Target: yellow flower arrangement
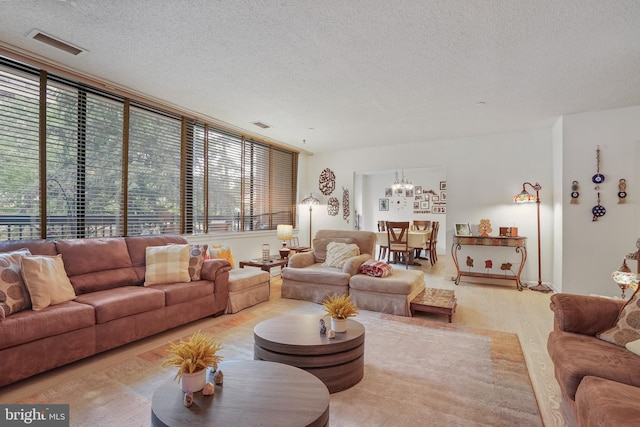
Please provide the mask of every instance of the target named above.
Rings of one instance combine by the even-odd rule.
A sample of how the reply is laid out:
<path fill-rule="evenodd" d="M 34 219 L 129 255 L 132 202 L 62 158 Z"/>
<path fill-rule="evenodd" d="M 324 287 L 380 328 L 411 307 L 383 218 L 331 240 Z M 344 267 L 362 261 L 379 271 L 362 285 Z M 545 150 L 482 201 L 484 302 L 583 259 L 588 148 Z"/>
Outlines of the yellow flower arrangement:
<path fill-rule="evenodd" d="M 191 374 L 211 366 L 216 371 L 219 363 L 224 358 L 216 353 L 222 349 L 222 344 L 211 337 L 204 334 L 199 330 L 186 341 L 182 340 L 177 343 L 170 343 L 169 353 L 174 355 L 162 363 L 165 366 L 175 366 L 179 368 L 175 378 L 181 378 L 183 374 L 187 373 Z"/>
<path fill-rule="evenodd" d="M 324 299 L 322 303 L 327 314 L 333 318 L 338 319 L 345 319 L 357 315 L 359 311 L 357 307 L 350 301 L 350 295 L 341 295 L 339 296 L 335 294 Z"/>

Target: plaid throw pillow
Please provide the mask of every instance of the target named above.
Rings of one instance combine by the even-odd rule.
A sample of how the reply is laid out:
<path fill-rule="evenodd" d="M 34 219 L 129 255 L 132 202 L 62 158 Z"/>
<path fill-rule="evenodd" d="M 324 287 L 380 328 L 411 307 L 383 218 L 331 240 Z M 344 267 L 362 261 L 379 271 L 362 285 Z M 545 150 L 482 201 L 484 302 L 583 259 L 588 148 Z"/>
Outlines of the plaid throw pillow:
<path fill-rule="evenodd" d="M 188 244 L 180 245 L 175 244 L 164 246 L 150 246 L 146 248 L 146 261 L 145 286 L 180 282 L 190 282 L 191 280 L 189 273 L 190 245 Z"/>

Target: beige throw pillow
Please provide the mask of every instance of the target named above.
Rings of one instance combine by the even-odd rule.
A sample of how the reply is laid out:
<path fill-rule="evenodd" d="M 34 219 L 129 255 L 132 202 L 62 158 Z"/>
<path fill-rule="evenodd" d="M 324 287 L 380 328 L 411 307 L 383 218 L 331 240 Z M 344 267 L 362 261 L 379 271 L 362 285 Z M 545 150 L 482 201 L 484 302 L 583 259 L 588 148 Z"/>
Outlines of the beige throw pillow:
<path fill-rule="evenodd" d="M 29 293 L 22 278 L 21 271 L 21 257 L 28 255 L 32 255 L 28 249 L 19 249 L 21 250 L 5 253 L 0 253 L 0 306 L 3 310 L 4 315 L 8 316 L 12 314 L 29 308 L 31 304 Z M 3 317 L 0 313 L 0 317 Z"/>
<path fill-rule="evenodd" d="M 636 291 L 622 309 L 619 315 L 615 326 L 598 334 L 597 337 L 605 341 L 624 347 L 628 343 L 640 339 L 640 294 Z"/>
<path fill-rule="evenodd" d="M 322 265 L 325 266 L 338 268 L 342 268 L 348 259 L 361 254 L 359 248 L 356 244 L 350 243 L 351 244 L 336 242 L 330 242 L 327 246 L 327 253 L 325 261 Z"/>
<path fill-rule="evenodd" d="M 61 254 L 54 256 L 22 256 L 22 276 L 30 295 L 33 311 L 39 311 L 49 306 L 58 304 L 75 299 L 76 295 L 72 285 L 65 272 L 62 256 Z"/>
<path fill-rule="evenodd" d="M 146 248 L 146 261 L 145 286 L 157 284 L 164 284 L 180 282 L 189 282 L 191 279 L 189 273 L 190 245 L 186 244 L 181 245 L 177 244 L 163 246 L 150 246 Z"/>

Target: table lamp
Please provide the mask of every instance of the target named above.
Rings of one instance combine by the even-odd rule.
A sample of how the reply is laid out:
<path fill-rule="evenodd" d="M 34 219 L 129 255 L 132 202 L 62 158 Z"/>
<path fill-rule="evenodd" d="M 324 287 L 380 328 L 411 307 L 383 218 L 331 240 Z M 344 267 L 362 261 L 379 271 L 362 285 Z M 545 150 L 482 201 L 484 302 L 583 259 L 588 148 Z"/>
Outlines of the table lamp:
<path fill-rule="evenodd" d="M 277 227 L 277 238 L 283 241 L 283 247 L 279 250 L 280 254 L 282 260 L 289 257 L 290 249 L 286 247 L 287 243 L 286 241 L 292 239 L 292 232 L 293 228 L 292 225 L 286 225 L 279 224 Z"/>

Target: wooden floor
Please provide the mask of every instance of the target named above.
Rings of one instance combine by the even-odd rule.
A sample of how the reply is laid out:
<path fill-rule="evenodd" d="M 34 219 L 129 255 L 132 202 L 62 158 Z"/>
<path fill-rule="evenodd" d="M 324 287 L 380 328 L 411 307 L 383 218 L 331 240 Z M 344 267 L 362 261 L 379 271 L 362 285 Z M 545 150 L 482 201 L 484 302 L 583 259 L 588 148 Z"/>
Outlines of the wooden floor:
<path fill-rule="evenodd" d="M 463 281 L 457 286 L 451 280 L 455 270 L 452 261 L 449 256 L 440 255 L 437 264 L 431 267 L 428 262 L 422 262 L 423 266 L 410 268 L 420 269 L 425 272 L 427 286 L 454 290 L 458 301 L 457 310 L 453 317 L 453 323 L 495 330 L 515 333 L 519 336 L 534 390 L 545 426 L 574 426 L 572 419 L 564 414 L 568 411 L 563 404 L 559 388 L 554 378 L 552 364 L 546 349 L 547 337 L 553 326 L 552 313 L 549 308 L 549 294 L 529 290 L 517 291 L 514 281 L 509 285 L 494 285 L 480 284 Z M 0 390 L 0 403 L 11 403 L 47 388 L 69 375 L 82 375 L 106 362 L 110 364 L 164 344 L 169 340 L 181 338 L 192 329 L 193 325 L 172 330 L 126 346 L 21 382 L 17 384 L 4 387 Z M 281 282 L 280 276 L 273 276 L 271 284 L 271 298 L 279 298 Z M 428 313 L 416 313 L 416 316 L 447 322 L 447 315 Z M 214 322 L 222 318 L 201 321 Z M 393 268 L 405 268 L 399 265 Z M 277 273 L 276 268 L 271 273 Z"/>

